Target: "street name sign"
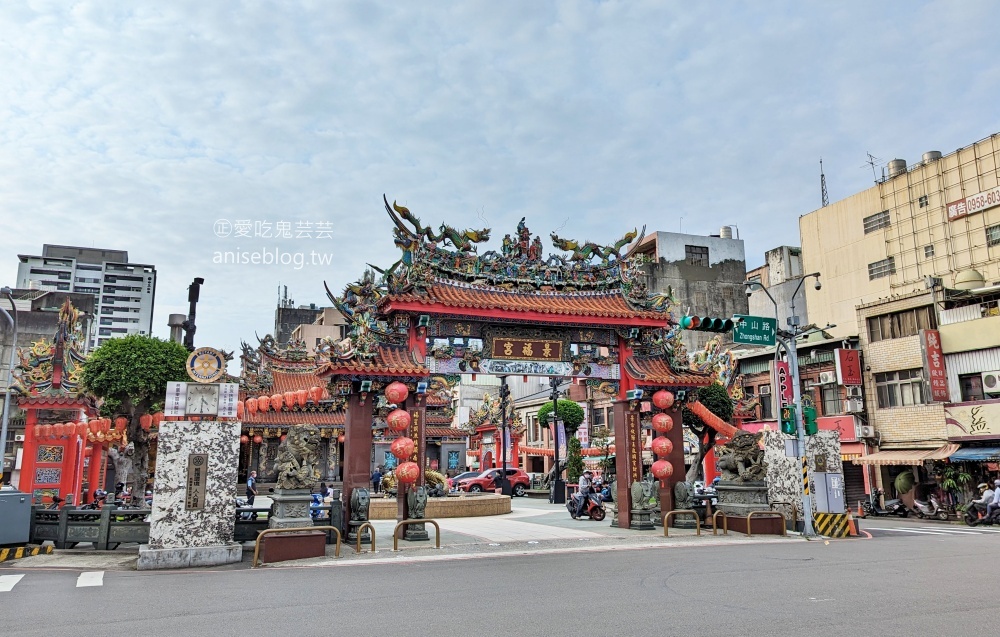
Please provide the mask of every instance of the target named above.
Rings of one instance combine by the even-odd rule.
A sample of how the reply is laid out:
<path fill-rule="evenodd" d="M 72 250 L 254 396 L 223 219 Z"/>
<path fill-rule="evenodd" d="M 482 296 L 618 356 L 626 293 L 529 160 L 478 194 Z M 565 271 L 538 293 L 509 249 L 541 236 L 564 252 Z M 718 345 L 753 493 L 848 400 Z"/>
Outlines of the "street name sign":
<path fill-rule="evenodd" d="M 765 346 L 774 346 L 777 323 L 777 319 L 748 315 L 734 315 L 733 342 L 738 343 Z"/>

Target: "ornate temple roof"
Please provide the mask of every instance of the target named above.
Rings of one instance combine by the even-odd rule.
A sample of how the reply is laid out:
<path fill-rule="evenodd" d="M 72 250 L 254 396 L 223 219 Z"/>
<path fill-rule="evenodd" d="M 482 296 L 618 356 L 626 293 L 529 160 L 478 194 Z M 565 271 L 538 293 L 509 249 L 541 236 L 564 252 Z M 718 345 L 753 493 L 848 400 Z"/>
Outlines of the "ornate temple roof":
<path fill-rule="evenodd" d="M 666 358 L 661 356 L 652 356 L 648 357 L 629 357 L 625 363 L 625 371 L 640 385 L 657 385 L 697 387 L 711 385 L 715 380 L 714 375 L 708 372 L 690 371 L 679 371 L 670 366 Z"/>
<path fill-rule="evenodd" d="M 83 388 L 80 381 L 86 356 L 82 352 L 81 347 L 84 337 L 80 327 L 80 313 L 67 298 L 59 311 L 59 318 L 53 340 L 42 339 L 33 343 L 30 347 L 17 349 L 18 362 L 12 371 L 13 381 L 11 387 L 18 396 L 17 401 L 20 406 L 30 405 L 68 408 L 75 407 L 93 407 L 95 401 Z"/>
<path fill-rule="evenodd" d="M 374 355 L 370 357 L 357 356 L 349 359 L 338 359 L 332 357 L 318 367 L 318 374 L 322 379 L 334 375 L 349 375 L 354 374 L 374 376 L 384 375 L 391 376 L 426 377 L 430 375 L 430 371 L 422 362 L 418 362 L 416 353 L 408 351 L 406 347 L 379 344 L 374 351 Z"/>
<path fill-rule="evenodd" d="M 426 288 L 425 293 L 419 294 L 413 291 L 387 295 L 380 301 L 380 309 L 387 311 L 406 305 L 415 304 L 417 312 L 434 313 L 434 305 L 447 307 L 451 315 L 457 309 L 492 310 L 553 315 L 561 321 L 575 317 L 589 317 L 603 319 L 626 319 L 627 323 L 634 324 L 635 319 L 647 319 L 659 326 L 665 326 L 668 320 L 667 316 L 660 312 L 633 309 L 620 291 L 576 292 L 554 291 L 518 291 L 438 280 Z"/>

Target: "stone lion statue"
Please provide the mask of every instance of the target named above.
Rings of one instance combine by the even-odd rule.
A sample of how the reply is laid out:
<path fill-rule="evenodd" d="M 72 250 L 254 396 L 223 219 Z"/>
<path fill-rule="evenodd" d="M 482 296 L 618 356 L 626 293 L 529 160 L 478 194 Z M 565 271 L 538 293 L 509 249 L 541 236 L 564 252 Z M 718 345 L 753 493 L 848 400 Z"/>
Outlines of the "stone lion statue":
<path fill-rule="evenodd" d="M 694 500 L 692 496 L 692 485 L 687 482 L 677 482 L 674 486 L 674 509 L 691 509 L 694 505 Z"/>
<path fill-rule="evenodd" d="M 766 463 L 764 459 L 764 453 L 760 446 L 763 433 L 754 434 L 747 432 L 740 432 L 730 441 L 721 447 L 722 452 L 719 456 L 717 464 L 721 472 L 721 480 L 741 483 L 763 481 L 766 475 Z"/>
<path fill-rule="evenodd" d="M 409 491 L 407 498 L 407 502 L 410 519 L 423 519 L 428 496 L 426 488 L 421 486 Z"/>
<path fill-rule="evenodd" d="M 638 510 L 654 510 L 658 505 L 658 491 L 655 486 L 655 480 L 651 474 L 646 474 L 641 482 L 633 482 L 631 487 L 632 505 L 633 509 Z"/>
<path fill-rule="evenodd" d="M 370 500 L 370 494 L 368 489 L 364 488 L 356 488 L 352 490 L 350 498 L 351 520 L 358 522 L 368 521 L 368 516 Z"/>
<path fill-rule="evenodd" d="M 290 427 L 285 439 L 278 448 L 274 469 L 277 475 L 276 488 L 290 490 L 311 488 L 320 476 L 318 470 L 320 433 L 315 425 L 302 424 Z"/>

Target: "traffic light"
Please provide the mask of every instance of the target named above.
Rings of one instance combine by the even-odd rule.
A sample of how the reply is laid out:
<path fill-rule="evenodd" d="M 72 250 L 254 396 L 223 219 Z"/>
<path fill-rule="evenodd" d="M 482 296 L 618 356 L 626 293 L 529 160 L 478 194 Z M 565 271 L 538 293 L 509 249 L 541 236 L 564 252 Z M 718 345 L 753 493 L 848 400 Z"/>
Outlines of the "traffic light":
<path fill-rule="evenodd" d="M 795 406 L 785 406 L 781 408 L 781 431 L 786 434 L 796 436 L 796 429 Z"/>
<path fill-rule="evenodd" d="M 680 325 L 681 329 L 712 332 L 727 332 L 733 330 L 734 324 L 733 319 L 710 317 L 685 316 L 680 319 Z"/>
<path fill-rule="evenodd" d="M 803 409 L 803 418 L 804 430 L 806 435 L 815 435 L 818 431 L 818 426 L 816 420 L 816 409 L 811 406 L 805 406 Z"/>

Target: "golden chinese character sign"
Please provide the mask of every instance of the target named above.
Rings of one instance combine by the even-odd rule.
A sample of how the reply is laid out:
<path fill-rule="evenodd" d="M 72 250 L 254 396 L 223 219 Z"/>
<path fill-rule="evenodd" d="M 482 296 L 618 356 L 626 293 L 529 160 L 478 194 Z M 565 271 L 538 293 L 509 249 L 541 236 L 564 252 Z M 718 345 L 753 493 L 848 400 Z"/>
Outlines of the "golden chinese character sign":
<path fill-rule="evenodd" d="M 563 352 L 563 342 L 559 340 L 495 337 L 492 342 L 492 357 L 499 359 L 522 360 L 557 361 L 561 361 Z"/>
<path fill-rule="evenodd" d="M 627 452 L 630 459 L 630 482 L 642 481 L 642 470 L 643 466 L 641 457 L 642 445 L 640 438 L 640 430 L 639 413 L 634 411 L 626 411 L 625 418 L 628 439 Z"/>

